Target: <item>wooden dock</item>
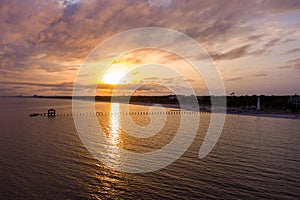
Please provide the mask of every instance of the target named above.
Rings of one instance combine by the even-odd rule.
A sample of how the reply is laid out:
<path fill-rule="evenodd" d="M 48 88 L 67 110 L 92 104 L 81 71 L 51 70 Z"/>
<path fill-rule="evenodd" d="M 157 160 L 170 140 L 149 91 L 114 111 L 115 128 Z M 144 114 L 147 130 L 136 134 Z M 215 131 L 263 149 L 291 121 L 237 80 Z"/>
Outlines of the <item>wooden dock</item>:
<path fill-rule="evenodd" d="M 70 113 L 64 112 L 56 112 L 56 110 L 52 108 L 47 111 L 49 112 L 41 113 L 33 113 L 28 116 L 33 117 L 39 117 L 37 116 L 53 118 L 54 117 L 58 117 L 77 116 L 105 116 L 130 115 L 130 116 L 135 115 L 176 115 L 199 114 L 203 114 L 208 113 L 210 112 L 195 111 L 179 110 L 175 110 L 160 112 L 97 112 L 93 113 L 85 112 L 74 112 Z"/>

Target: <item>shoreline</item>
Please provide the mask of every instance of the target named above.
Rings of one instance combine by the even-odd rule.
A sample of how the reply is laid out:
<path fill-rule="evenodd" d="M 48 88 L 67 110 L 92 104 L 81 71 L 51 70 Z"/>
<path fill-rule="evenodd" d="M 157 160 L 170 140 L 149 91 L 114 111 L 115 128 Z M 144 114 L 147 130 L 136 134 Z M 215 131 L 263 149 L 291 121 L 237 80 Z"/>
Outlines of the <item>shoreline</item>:
<path fill-rule="evenodd" d="M 289 119 L 300 119 L 300 114 L 298 113 L 270 113 L 254 111 L 255 112 L 233 112 L 227 111 L 226 114 L 234 115 L 247 116 L 266 117 L 274 118 Z M 146 106 L 158 106 L 160 105 L 164 107 L 178 109 L 192 111 L 196 111 L 195 108 L 187 106 L 185 107 L 180 107 L 180 105 L 178 104 L 162 104 L 156 103 L 136 102 L 125 102 L 119 101 L 114 103 L 120 103 L 137 105 Z M 210 106 L 199 106 L 201 112 L 211 113 Z M 47 99 L 60 99 L 73 100 L 70 98 L 63 98 L 57 97 L 59 98 L 54 97 L 48 98 L 46 96 Z M 94 102 L 104 102 L 108 103 L 112 101 L 101 101 L 97 100 Z M 218 113 L 218 111 L 215 111 L 215 113 Z M 30 97 L 32 98 L 36 98 L 37 97 Z M 29 97 L 24 97 L 27 98 L 31 98 Z M 41 98 L 41 97 L 39 97 L 38 98 Z"/>
<path fill-rule="evenodd" d="M 254 111 L 256 112 L 226 112 L 226 114 L 232 115 L 247 116 L 266 117 L 272 118 L 291 119 L 300 119 L 300 114 L 295 114 L 277 113 L 270 113 L 260 112 Z M 146 106 L 150 106 L 161 105 L 161 106 L 171 108 L 185 110 L 193 111 L 193 108 L 186 107 L 182 108 L 177 104 L 155 104 L 140 102 L 130 102 L 129 104 Z M 209 108 L 210 107 L 200 106 L 200 112 L 203 112 L 211 113 L 211 112 Z M 120 103 L 126 103 L 124 102 L 117 102 Z M 214 112 L 217 113 L 219 112 Z M 202 108 L 202 111 L 201 110 Z"/>
<path fill-rule="evenodd" d="M 285 114 L 269 113 L 232 113 L 229 112 L 225 114 L 235 115 L 244 116 L 248 116 L 265 117 L 273 118 L 290 119 L 294 119 L 298 120 L 300 119 L 300 115 L 298 114 Z"/>

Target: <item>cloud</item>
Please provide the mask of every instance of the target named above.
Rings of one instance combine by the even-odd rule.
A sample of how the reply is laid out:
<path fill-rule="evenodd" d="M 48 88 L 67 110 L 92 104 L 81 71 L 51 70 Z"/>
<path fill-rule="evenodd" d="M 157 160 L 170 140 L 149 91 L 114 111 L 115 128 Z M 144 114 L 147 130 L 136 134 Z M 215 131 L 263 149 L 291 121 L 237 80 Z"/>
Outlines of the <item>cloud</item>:
<path fill-rule="evenodd" d="M 248 51 L 247 51 L 250 47 L 251 45 L 249 44 L 247 44 L 240 47 L 236 48 L 235 48 L 224 53 L 221 53 L 211 54 L 211 57 L 215 60 L 231 60 L 239 58 L 244 56 L 248 54 Z"/>
<path fill-rule="evenodd" d="M 297 0 L 292 0 L 284 2 L 285 1 L 277 0 L 267 0 L 263 2 L 265 3 L 263 4 L 261 4 L 261 8 L 260 10 L 264 11 L 266 13 L 272 14 L 283 13 L 290 11 L 295 11 L 300 9 L 300 2 Z"/>
<path fill-rule="evenodd" d="M 73 87 L 73 82 L 54 83 L 44 83 L 28 82 L 12 82 L 4 81 L 0 81 L 0 84 L 3 85 L 14 85 L 29 86 L 33 86 L 50 87 L 61 87 L 59 86 L 68 87 Z"/>
<path fill-rule="evenodd" d="M 240 81 L 247 78 L 247 79 L 250 78 L 260 77 L 264 77 L 268 76 L 267 74 L 263 73 L 259 74 L 254 74 L 250 75 L 252 74 L 245 76 L 238 76 L 230 78 L 227 78 L 223 80 L 227 82 L 236 81 Z"/>
<path fill-rule="evenodd" d="M 295 70 L 300 70 L 300 58 L 296 58 L 298 59 L 295 59 L 287 61 L 288 65 L 289 63 L 290 68 L 297 69 Z"/>
<path fill-rule="evenodd" d="M 139 94 L 140 95 L 152 95 L 159 94 L 172 93 L 170 92 L 172 91 L 162 84 L 156 83 L 142 83 L 136 84 L 132 83 L 128 83 L 128 84 L 117 85 L 105 84 L 99 84 L 97 88 L 101 95 L 107 93 L 105 94 L 110 94 L 113 92 L 118 95 L 128 93 L 135 91 L 135 93 Z"/>
<path fill-rule="evenodd" d="M 287 43 L 294 42 L 298 40 L 294 38 L 288 38 L 286 39 L 281 42 L 282 44 Z"/>
<path fill-rule="evenodd" d="M 5 1 L 5 6 L 10 12 L 1 12 L 4 22 L 1 34 L 2 41 L 6 43 L 18 45 L 14 48 L 19 52 L 28 52 L 29 55 L 24 55 L 24 59 L 42 50 L 46 50 L 54 56 L 61 57 L 67 53 L 69 57 L 75 57 L 83 59 L 93 47 L 101 41 L 113 34 L 127 29 L 144 26 L 162 26 L 177 29 L 194 38 L 200 38 L 201 42 L 207 39 L 209 44 L 215 39 L 226 38 L 230 37 L 237 32 L 241 34 L 252 29 L 250 26 L 239 26 L 249 17 L 261 10 L 261 5 L 254 3 L 242 3 L 238 1 L 232 1 L 232 3 L 195 1 L 186 2 L 174 1 L 152 1 L 148 2 L 140 1 L 136 2 L 122 1 L 80 1 L 76 4 L 62 1 L 59 3 L 64 5 L 64 9 L 55 1 L 48 1 L 44 4 L 37 0 L 29 0 L 30 3 L 22 1 L 16 3 L 16 1 Z M 295 9 L 296 3 L 288 3 L 279 9 L 275 6 L 279 5 L 282 6 L 282 3 L 267 2 L 264 11 L 269 10 L 268 13 L 283 11 L 283 8 L 288 9 Z M 168 5 L 167 7 L 155 6 L 149 7 L 149 4 L 160 5 Z M 250 41 L 256 38 L 249 36 Z M 30 17 L 25 13 L 33 13 Z M 201 20 L 206 16 L 209 20 Z M 257 18 L 261 15 L 257 14 Z M 172 22 L 168 21 L 172 18 Z"/>
<path fill-rule="evenodd" d="M 300 48 L 294 48 L 296 49 L 292 49 L 285 52 L 282 54 L 288 54 L 300 52 Z"/>
<path fill-rule="evenodd" d="M 252 35 L 248 37 L 248 40 L 252 41 L 256 41 L 261 40 L 264 36 L 265 38 L 266 34 L 260 34 L 256 35 Z"/>
<path fill-rule="evenodd" d="M 259 77 L 264 77 L 268 76 L 268 75 L 264 73 L 262 74 L 257 74 L 254 76 Z"/>
<path fill-rule="evenodd" d="M 148 0 L 149 5 L 151 6 L 166 7 L 173 1 L 171 0 Z"/>
<path fill-rule="evenodd" d="M 144 78 L 144 80 L 149 81 L 155 81 L 160 79 L 157 77 L 146 77 L 148 78 Z"/>
<path fill-rule="evenodd" d="M 146 92 L 144 91 L 157 92 L 164 91 L 168 90 L 166 91 L 170 92 L 170 90 L 164 86 L 156 83 L 147 83 L 149 84 L 144 84 L 139 87 L 135 90 L 140 91 Z"/>
<path fill-rule="evenodd" d="M 296 63 L 300 62 L 300 58 L 295 58 L 297 59 L 293 59 L 286 62 L 288 63 Z"/>
<path fill-rule="evenodd" d="M 244 79 L 246 77 L 238 76 L 240 77 L 236 77 L 225 79 L 223 80 L 225 81 L 236 81 Z"/>
<path fill-rule="evenodd" d="M 274 46 L 280 42 L 282 40 L 278 38 L 274 38 L 276 39 L 273 39 L 269 41 L 265 44 L 264 43 L 263 48 L 269 48 Z"/>
<path fill-rule="evenodd" d="M 260 56 L 268 54 L 272 52 L 273 48 L 274 47 L 279 44 L 283 43 L 280 38 L 274 38 L 276 39 L 272 39 L 264 43 L 263 45 L 256 49 L 250 52 L 249 51 L 249 55 L 256 56 Z M 283 42 L 286 43 L 286 41 Z M 261 40 L 260 42 L 262 42 Z"/>
<path fill-rule="evenodd" d="M 283 1 L 281 0 L 247 1 L 232 0 L 228 1 L 187 1 L 171 0 L 131 1 L 117 0 L 113 1 L 95 0 L 82 1 L 70 0 L 13 0 L 0 0 L 0 60 L 1 80 L 4 74 L 14 80 L 22 80 L 27 78 L 29 69 L 37 77 L 47 73 L 51 74 L 67 72 L 78 69 L 81 63 L 92 49 L 100 43 L 114 34 L 133 28 L 152 26 L 170 28 L 184 33 L 201 43 L 211 53 L 214 60 L 233 60 L 248 56 L 260 56 L 270 53 L 274 46 L 293 41 L 298 29 L 292 25 L 284 26 L 280 25 L 286 15 L 299 12 L 300 4 L 298 0 Z M 175 61 L 180 58 L 169 54 L 162 60 L 166 62 Z M 137 60 L 133 57 L 127 57 L 127 62 L 138 63 L 142 60 Z M 297 49 L 286 51 L 289 53 L 298 53 Z M 53 80 L 49 78 L 44 80 L 46 84 Z M 147 36 L 140 36 L 141 41 Z M 273 20 L 274 16 L 281 18 Z"/>
<path fill-rule="evenodd" d="M 46 83 L 28 82 L 20 82 L 16 81 L 14 82 L 4 81 L 0 81 L 0 86 L 1 84 L 0 91 L 0 95 L 11 95 L 21 94 L 28 95 L 32 95 L 37 93 L 38 91 L 40 95 L 54 94 L 52 93 L 57 94 L 57 92 L 63 95 L 65 95 L 71 93 L 73 89 L 73 82 L 50 83 Z"/>
<path fill-rule="evenodd" d="M 294 64 L 294 68 L 297 70 L 300 70 L 300 62 Z"/>

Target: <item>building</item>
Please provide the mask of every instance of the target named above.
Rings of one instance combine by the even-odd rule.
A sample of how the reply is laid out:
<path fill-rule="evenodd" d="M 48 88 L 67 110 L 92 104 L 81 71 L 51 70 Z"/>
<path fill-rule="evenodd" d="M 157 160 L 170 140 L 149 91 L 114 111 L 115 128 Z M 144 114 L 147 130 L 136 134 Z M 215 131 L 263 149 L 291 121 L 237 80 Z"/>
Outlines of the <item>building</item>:
<path fill-rule="evenodd" d="M 257 99 L 257 105 L 256 110 L 259 111 L 260 111 L 261 107 L 260 100 L 259 96 Z"/>
<path fill-rule="evenodd" d="M 291 96 L 289 100 L 289 103 L 295 104 L 297 106 L 295 107 L 300 107 L 300 96 L 296 95 L 295 96 Z"/>
<path fill-rule="evenodd" d="M 55 109 L 52 108 L 48 110 L 48 117 L 55 117 L 56 116 L 56 112 Z"/>

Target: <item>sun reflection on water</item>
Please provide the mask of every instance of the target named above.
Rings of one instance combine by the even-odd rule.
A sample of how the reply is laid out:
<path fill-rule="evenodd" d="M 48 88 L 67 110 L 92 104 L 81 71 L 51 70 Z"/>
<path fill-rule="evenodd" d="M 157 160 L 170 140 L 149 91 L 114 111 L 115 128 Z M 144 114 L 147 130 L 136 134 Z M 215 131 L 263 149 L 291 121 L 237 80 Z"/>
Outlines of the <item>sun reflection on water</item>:
<path fill-rule="evenodd" d="M 108 135 L 111 144 L 117 147 L 119 146 L 117 146 L 119 143 L 119 128 L 120 124 L 119 107 L 119 103 L 111 103 L 111 109 L 110 107 L 111 112 L 110 119 L 110 130 L 109 137 Z"/>
<path fill-rule="evenodd" d="M 107 162 L 111 164 L 112 165 L 119 165 L 120 163 L 120 155 L 119 148 L 120 140 L 119 136 L 120 130 L 119 124 L 120 125 L 119 107 L 119 103 L 111 103 L 109 119 L 109 130 L 107 136 L 108 141 L 109 143 L 106 149 L 107 154 Z"/>

